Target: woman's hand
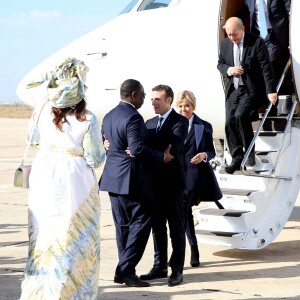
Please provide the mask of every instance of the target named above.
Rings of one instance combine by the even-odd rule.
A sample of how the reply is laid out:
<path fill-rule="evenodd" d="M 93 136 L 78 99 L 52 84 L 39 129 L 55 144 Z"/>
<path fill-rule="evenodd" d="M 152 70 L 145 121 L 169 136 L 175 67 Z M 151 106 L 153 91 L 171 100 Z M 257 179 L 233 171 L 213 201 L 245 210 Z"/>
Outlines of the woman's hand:
<path fill-rule="evenodd" d="M 207 159 L 207 154 L 204 152 L 202 152 L 197 154 L 191 159 L 191 163 L 194 164 L 198 164 L 202 162 L 202 161 Z"/>

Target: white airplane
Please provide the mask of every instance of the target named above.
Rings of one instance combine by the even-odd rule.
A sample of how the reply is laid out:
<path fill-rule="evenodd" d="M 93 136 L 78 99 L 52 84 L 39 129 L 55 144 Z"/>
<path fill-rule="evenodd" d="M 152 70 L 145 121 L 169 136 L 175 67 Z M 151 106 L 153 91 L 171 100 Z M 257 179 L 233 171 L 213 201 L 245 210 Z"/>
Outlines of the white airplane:
<path fill-rule="evenodd" d="M 76 40 L 48 58 L 36 67 L 24 77 L 17 87 L 17 93 L 20 99 L 30 106 L 34 106 L 46 96 L 45 84 L 35 89 L 25 89 L 28 83 L 35 80 L 67 57 L 73 56 L 84 61 L 90 68 L 87 79 L 87 96 L 89 108 L 98 115 L 100 123 L 103 116 L 119 102 L 119 87 L 124 80 L 130 78 L 138 79 L 144 86 L 146 92 L 149 96 L 152 87 L 158 84 L 169 84 L 176 94 L 185 89 L 193 91 L 197 98 L 196 113 L 213 124 L 214 137 L 218 155 L 216 159 L 216 175 L 224 196 L 219 202 L 225 207 L 222 211 L 213 204 L 209 204 L 209 208 L 197 210 L 198 223 L 196 230 L 198 240 L 202 242 L 242 249 L 260 249 L 270 244 L 278 235 L 288 220 L 296 201 L 300 186 L 300 125 L 294 112 L 297 102 L 297 91 L 300 91 L 300 40 L 297 32 L 300 21 L 300 1 L 292 0 L 290 23 L 291 66 L 296 92 L 292 99 L 282 100 L 284 105 L 292 109 L 283 115 L 288 125 L 280 131 L 262 135 L 258 133 L 261 126 L 257 129 L 255 144 L 257 165 L 232 175 L 224 173 L 220 163 L 230 162 L 231 158 L 225 147 L 221 147 L 224 143 L 224 128 L 225 112 L 223 80 L 217 68 L 219 43 L 224 37 L 222 26 L 228 18 L 237 12 L 244 0 L 132 0 L 120 15 L 104 25 Z M 140 111 L 146 120 L 153 116 L 153 109 L 148 96 Z"/>

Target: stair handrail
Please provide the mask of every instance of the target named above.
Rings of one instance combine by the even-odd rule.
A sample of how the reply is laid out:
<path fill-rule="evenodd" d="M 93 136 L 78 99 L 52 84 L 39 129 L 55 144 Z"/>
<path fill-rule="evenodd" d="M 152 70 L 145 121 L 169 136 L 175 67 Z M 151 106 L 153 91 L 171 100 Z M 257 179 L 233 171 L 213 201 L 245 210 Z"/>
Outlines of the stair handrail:
<path fill-rule="evenodd" d="M 250 175 L 246 173 L 245 167 L 246 161 L 249 157 L 250 153 L 253 148 L 262 128 L 266 119 L 267 119 L 269 113 L 273 104 L 272 105 L 271 101 L 266 109 L 262 119 L 258 127 L 255 132 L 254 136 L 250 144 L 242 161 L 241 166 L 241 171 L 243 175 Z M 287 62 L 279 81 L 276 88 L 276 92 L 277 94 L 287 73 L 291 65 L 291 57 L 290 57 Z M 281 145 L 279 152 L 279 154 L 281 150 L 287 133 L 287 127 L 289 127 L 289 125 L 288 121 L 291 122 L 291 111 L 284 131 L 284 132 Z M 294 111 L 296 104 L 296 100 L 291 110 L 293 109 L 293 111 Z M 272 175 L 275 171 L 275 168 L 273 166 L 272 173 Z M 271 177 L 269 176 L 260 176 L 263 177 Z M 279 159 L 276 159 L 276 164 L 278 160 Z"/>

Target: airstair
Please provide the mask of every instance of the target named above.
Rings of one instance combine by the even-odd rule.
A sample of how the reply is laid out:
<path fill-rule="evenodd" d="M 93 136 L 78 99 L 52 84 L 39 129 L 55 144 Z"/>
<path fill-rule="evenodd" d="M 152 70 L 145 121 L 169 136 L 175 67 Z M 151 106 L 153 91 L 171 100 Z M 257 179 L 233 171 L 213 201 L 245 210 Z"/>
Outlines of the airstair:
<path fill-rule="evenodd" d="M 241 165 L 241 170 L 236 172 L 232 175 L 226 173 L 223 166 L 217 167 L 215 172 L 224 197 L 219 201 L 225 209 L 220 209 L 213 203 L 206 208 L 196 212 L 198 223 L 195 228 L 198 241 L 210 244 L 220 245 L 242 249 L 262 249 L 271 243 L 278 235 L 286 224 L 295 204 L 300 186 L 300 117 L 296 112 L 298 97 L 294 95 L 279 95 L 277 116 L 269 116 L 272 104 L 270 104 L 260 119 L 257 126 L 254 130 L 254 137 Z M 256 163 L 253 167 L 249 167 L 244 164 L 255 144 L 255 151 Z M 291 60 L 289 60 L 277 87 L 278 92 L 291 64 Z M 225 147 L 223 160 L 229 164 L 232 160 Z M 269 129 L 265 131 L 266 123 Z"/>

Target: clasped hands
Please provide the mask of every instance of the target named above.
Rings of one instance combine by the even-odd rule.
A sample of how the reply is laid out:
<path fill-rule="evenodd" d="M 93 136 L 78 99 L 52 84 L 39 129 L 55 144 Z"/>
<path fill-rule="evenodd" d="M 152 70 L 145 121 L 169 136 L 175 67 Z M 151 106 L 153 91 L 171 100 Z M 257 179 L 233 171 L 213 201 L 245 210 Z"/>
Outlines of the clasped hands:
<path fill-rule="evenodd" d="M 230 70 L 230 74 L 233 76 L 240 76 L 244 73 L 244 69 L 242 67 L 238 67 L 234 66 L 235 67 L 231 67 Z"/>
<path fill-rule="evenodd" d="M 164 158 L 163 162 L 165 163 L 169 163 L 174 157 L 170 153 L 171 145 L 167 145 L 169 146 L 165 149 L 164 154 Z M 103 143 L 104 145 L 105 150 L 109 150 L 110 143 L 109 142 L 106 138 Z M 128 147 L 125 151 L 130 157 L 134 157 L 134 155 L 132 155 Z"/>

